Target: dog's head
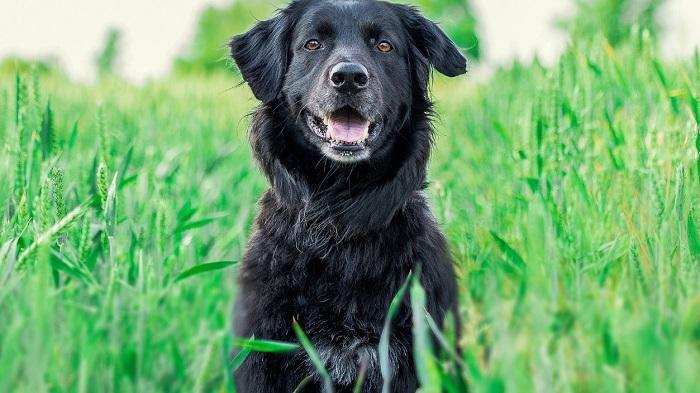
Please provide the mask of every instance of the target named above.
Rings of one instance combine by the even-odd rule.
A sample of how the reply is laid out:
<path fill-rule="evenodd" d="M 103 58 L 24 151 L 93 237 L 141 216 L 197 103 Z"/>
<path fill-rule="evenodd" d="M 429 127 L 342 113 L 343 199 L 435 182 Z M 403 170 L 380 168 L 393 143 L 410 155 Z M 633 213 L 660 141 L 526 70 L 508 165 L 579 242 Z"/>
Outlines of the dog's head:
<path fill-rule="evenodd" d="M 302 0 L 293 2 L 271 19 L 260 22 L 249 31 L 232 39 L 230 43 L 231 55 L 256 97 L 265 104 L 286 105 L 294 127 L 289 127 L 324 156 L 338 162 L 351 163 L 371 159 L 400 141 L 397 135 L 410 118 L 417 99 L 427 102 L 427 87 L 431 66 L 448 77 L 466 73 L 466 61 L 454 44 L 437 25 L 423 17 L 412 7 L 371 0 Z"/>

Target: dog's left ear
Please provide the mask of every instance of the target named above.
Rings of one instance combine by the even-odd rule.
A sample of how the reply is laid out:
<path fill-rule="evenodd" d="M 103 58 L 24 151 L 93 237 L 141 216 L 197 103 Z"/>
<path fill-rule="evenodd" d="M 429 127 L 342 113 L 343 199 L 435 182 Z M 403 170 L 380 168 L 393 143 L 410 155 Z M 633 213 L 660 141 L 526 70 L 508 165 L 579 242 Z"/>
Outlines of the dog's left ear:
<path fill-rule="evenodd" d="M 230 54 L 241 72 L 243 78 L 249 85 L 256 98 L 264 103 L 268 103 L 274 100 L 281 90 L 287 66 L 287 56 L 289 45 L 290 20 L 287 10 L 283 10 L 272 19 L 259 22 L 247 32 L 233 37 L 229 42 Z"/>
<path fill-rule="evenodd" d="M 444 75 L 452 77 L 466 73 L 467 69 L 467 63 L 465 58 L 460 52 L 456 45 L 435 23 L 422 16 L 420 12 L 414 7 L 403 5 L 395 5 L 411 38 L 413 44 L 435 69 Z"/>

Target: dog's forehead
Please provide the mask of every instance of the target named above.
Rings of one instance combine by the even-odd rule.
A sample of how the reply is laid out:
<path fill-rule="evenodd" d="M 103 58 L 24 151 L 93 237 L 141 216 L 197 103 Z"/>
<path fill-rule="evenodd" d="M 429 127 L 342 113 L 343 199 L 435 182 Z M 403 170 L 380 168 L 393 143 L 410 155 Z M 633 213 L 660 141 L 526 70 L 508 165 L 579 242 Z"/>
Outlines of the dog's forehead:
<path fill-rule="evenodd" d="M 386 30 L 398 29 L 401 25 L 400 21 L 389 3 L 371 0 L 326 0 L 312 3 L 302 11 L 300 22 L 297 26 L 303 31 L 314 30 L 333 30 L 337 32 L 349 32 L 368 27 Z"/>

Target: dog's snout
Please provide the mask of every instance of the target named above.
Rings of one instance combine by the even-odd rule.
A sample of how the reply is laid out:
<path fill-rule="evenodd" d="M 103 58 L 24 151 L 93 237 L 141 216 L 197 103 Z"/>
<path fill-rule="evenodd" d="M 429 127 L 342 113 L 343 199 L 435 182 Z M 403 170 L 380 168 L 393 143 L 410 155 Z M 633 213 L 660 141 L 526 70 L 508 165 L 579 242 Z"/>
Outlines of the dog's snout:
<path fill-rule="evenodd" d="M 344 92 L 356 92 L 367 87 L 369 80 L 369 74 L 367 69 L 363 64 L 348 62 L 342 62 L 335 65 L 330 72 L 330 84 L 337 89 Z"/>

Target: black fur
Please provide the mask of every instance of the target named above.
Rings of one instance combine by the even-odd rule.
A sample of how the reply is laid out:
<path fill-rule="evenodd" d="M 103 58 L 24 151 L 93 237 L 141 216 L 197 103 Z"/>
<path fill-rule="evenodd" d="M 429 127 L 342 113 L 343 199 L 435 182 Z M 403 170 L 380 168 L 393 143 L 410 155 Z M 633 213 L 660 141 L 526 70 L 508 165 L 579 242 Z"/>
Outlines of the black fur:
<path fill-rule="evenodd" d="M 250 138 L 254 153 L 272 186 L 259 201 L 259 212 L 239 278 L 240 288 L 235 310 L 235 330 L 236 336 L 296 342 L 291 323 L 296 319 L 314 343 L 334 381 L 336 392 L 350 392 L 363 361 L 369 366 L 363 392 L 380 392 L 383 383 L 379 368 L 377 347 L 390 301 L 410 272 L 422 267 L 420 279 L 428 294 L 427 311 L 440 322 L 448 311 L 456 311 L 456 284 L 446 243 L 430 211 L 423 190 L 433 134 L 430 125 L 431 105 L 427 91 L 431 66 L 446 75 L 455 76 L 466 72 L 466 61 L 441 30 L 410 7 L 369 0 L 347 1 L 326 1 L 296 0 L 271 19 L 259 23 L 246 33 L 233 38 L 230 44 L 232 56 L 256 97 L 263 102 L 253 116 Z M 304 392 L 321 392 L 320 378 L 305 353 L 301 350 L 290 355 L 252 353 L 235 374 L 239 393 L 269 393 L 292 392 L 306 376 L 314 377 Z M 326 112 L 348 105 L 373 122 L 375 134 L 360 155 L 337 155 L 322 138 L 313 133 L 302 115 L 307 111 Z M 414 392 L 418 386 L 412 359 L 411 313 L 406 298 L 392 326 L 390 357 L 394 370 L 392 392 Z M 339 61 L 357 61 L 368 67 L 371 83 L 366 91 L 350 96 L 335 93 L 327 84 L 327 70 Z M 378 39 L 390 38 L 394 51 L 382 54 L 374 49 Z M 305 42 L 311 38 L 322 40 L 323 49 L 311 53 L 303 48 Z"/>

